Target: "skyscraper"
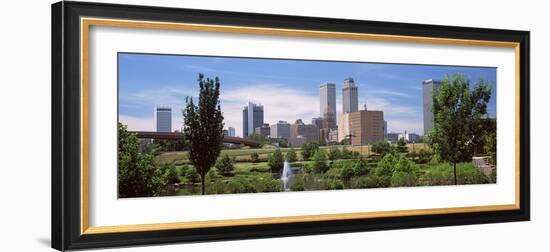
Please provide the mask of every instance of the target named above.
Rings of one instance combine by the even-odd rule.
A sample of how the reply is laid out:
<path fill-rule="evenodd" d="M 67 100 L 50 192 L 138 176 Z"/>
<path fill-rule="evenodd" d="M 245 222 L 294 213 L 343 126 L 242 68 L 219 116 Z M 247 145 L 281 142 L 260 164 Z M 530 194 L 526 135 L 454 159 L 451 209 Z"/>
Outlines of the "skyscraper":
<path fill-rule="evenodd" d="M 328 124 L 330 129 L 336 129 L 336 89 L 335 84 L 329 83 L 325 83 L 320 85 L 320 115 Z"/>
<path fill-rule="evenodd" d="M 275 124 L 272 124 L 270 128 L 271 129 L 270 136 L 272 138 L 281 138 L 290 139 L 291 136 L 290 125 L 288 122 L 284 121 L 279 121 Z"/>
<path fill-rule="evenodd" d="M 172 110 L 168 107 L 155 107 L 155 114 L 154 112 L 155 118 L 156 128 L 156 132 L 171 132 L 172 115 L 171 114 Z"/>
<path fill-rule="evenodd" d="M 422 82 L 423 98 L 423 118 L 424 134 L 427 134 L 434 127 L 434 123 L 433 104 L 433 91 L 439 88 L 441 84 L 441 81 L 432 79 L 429 79 Z"/>
<path fill-rule="evenodd" d="M 264 109 L 262 105 L 257 105 L 253 103 L 249 102 L 247 106 L 244 107 L 243 112 L 243 137 L 246 137 L 255 133 L 255 128 L 260 127 L 264 124 Z"/>
<path fill-rule="evenodd" d="M 342 90 L 343 100 L 343 113 L 347 113 L 354 112 L 358 111 L 358 88 L 355 84 L 353 78 L 348 78 L 344 80 L 344 85 Z"/>

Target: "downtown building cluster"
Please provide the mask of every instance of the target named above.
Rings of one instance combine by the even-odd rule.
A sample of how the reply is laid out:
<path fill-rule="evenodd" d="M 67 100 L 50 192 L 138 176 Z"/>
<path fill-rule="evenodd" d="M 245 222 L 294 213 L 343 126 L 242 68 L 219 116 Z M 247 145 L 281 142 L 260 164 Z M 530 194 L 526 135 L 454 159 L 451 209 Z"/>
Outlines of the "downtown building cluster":
<path fill-rule="evenodd" d="M 377 110 L 367 110 L 366 103 L 360 111 L 358 97 L 358 87 L 355 83 L 353 78 L 348 78 L 343 81 L 342 94 L 342 114 L 338 116 L 336 108 L 336 83 L 324 83 L 319 86 L 319 116 L 311 119 L 311 123 L 306 123 L 302 119 L 298 119 L 291 123 L 284 121 L 278 121 L 271 125 L 264 122 L 264 106 L 250 102 L 243 108 L 242 113 L 243 137 L 245 138 L 254 134 L 260 135 L 267 138 L 279 138 L 287 140 L 290 146 L 298 147 L 307 142 L 314 141 L 319 141 L 323 143 L 340 143 L 347 139 L 351 145 L 362 145 L 371 144 L 377 141 L 385 140 L 394 143 L 402 139 L 414 143 L 421 135 L 411 132 L 388 132 L 388 123 L 384 118 L 384 112 Z M 434 128 L 434 117 L 432 109 L 434 91 L 440 87 L 442 81 L 431 79 L 422 81 L 423 119 L 424 135 Z M 154 110 L 156 132 L 172 132 L 172 109 L 167 106 L 156 106 Z M 223 130 L 225 135 L 235 137 L 237 132 L 233 126 Z"/>
<path fill-rule="evenodd" d="M 331 143 L 338 143 L 348 139 L 352 145 L 362 145 L 374 143 L 374 142 L 384 140 L 387 129 L 383 111 L 367 110 L 366 104 L 362 110 L 359 110 L 358 96 L 358 88 L 353 79 L 348 77 L 344 82 L 342 90 L 342 114 L 338 116 L 336 108 L 336 84 L 332 83 L 324 83 L 319 86 L 319 117 L 312 118 L 310 123 L 305 123 L 302 119 L 298 119 L 291 123 L 284 121 L 280 121 L 270 125 L 264 122 L 264 106 L 249 102 L 243 109 L 243 138 L 253 134 L 257 134 L 267 138 L 282 138 L 287 140 L 290 146 L 294 147 L 298 147 L 307 142 L 314 141 L 319 141 L 326 144 Z"/>

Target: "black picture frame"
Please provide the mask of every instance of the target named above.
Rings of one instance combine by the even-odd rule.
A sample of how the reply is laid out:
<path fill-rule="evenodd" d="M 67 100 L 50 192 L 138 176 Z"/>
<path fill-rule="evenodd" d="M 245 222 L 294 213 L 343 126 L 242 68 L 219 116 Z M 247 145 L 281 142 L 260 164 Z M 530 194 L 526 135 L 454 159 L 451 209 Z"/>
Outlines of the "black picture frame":
<path fill-rule="evenodd" d="M 530 126 L 529 43 L 530 35 L 528 31 L 522 31 L 386 22 L 351 20 L 217 11 L 94 3 L 69 2 L 65 1 L 52 4 L 52 164 L 52 176 L 51 227 L 52 247 L 59 250 L 66 250 L 166 243 L 243 239 L 382 230 L 519 221 L 528 221 L 530 217 Z M 205 228 L 90 234 L 81 234 L 81 173 L 80 169 L 81 155 L 80 120 L 81 116 L 80 103 L 80 18 L 85 16 L 134 20 L 145 20 L 165 22 L 179 22 L 224 25 L 342 32 L 475 40 L 487 40 L 519 43 L 520 56 L 519 79 L 520 83 L 519 94 L 520 125 L 519 140 L 519 173 L 519 209 L 510 210 L 407 216 L 329 221 L 318 221 Z"/>

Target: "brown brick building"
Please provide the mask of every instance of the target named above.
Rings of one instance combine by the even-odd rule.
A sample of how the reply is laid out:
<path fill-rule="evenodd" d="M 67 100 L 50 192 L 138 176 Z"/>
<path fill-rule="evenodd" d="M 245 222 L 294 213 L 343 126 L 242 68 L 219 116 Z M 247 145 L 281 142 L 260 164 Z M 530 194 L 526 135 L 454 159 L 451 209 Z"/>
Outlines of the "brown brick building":
<path fill-rule="evenodd" d="M 352 112 L 341 115 L 338 121 L 338 137 L 340 141 L 351 136 L 351 145 L 362 145 L 371 144 L 378 141 L 384 140 L 384 118 L 383 111 L 359 110 L 361 111 Z"/>

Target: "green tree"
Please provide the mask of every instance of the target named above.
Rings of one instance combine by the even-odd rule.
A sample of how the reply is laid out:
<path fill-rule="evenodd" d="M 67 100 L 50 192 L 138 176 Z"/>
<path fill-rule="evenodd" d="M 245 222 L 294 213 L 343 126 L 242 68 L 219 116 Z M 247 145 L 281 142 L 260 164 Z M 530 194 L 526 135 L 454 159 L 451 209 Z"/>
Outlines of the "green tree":
<path fill-rule="evenodd" d="M 355 162 L 354 169 L 355 174 L 359 176 L 366 175 L 370 172 L 368 167 L 367 162 L 365 159 L 361 158 Z"/>
<path fill-rule="evenodd" d="M 328 166 L 326 162 L 326 152 L 322 149 L 318 149 L 315 153 L 313 158 L 314 160 L 313 164 L 313 168 L 314 172 L 319 173 L 323 173 L 327 171 L 329 167 Z"/>
<path fill-rule="evenodd" d="M 391 176 L 393 175 L 395 163 L 396 163 L 396 157 L 392 154 L 387 154 L 379 161 L 375 170 L 375 174 L 379 179 L 379 183 L 381 187 L 386 187 L 390 186 L 391 182 Z"/>
<path fill-rule="evenodd" d="M 201 178 L 201 191 L 204 196 L 205 192 L 205 176 L 216 161 L 221 150 L 223 138 L 223 116 L 221 110 L 219 98 L 220 92 L 220 85 L 219 78 L 212 79 L 208 78 L 204 79 L 204 74 L 199 74 L 198 82 L 200 88 L 198 102 L 198 107 L 193 102 L 192 97 L 186 97 L 186 107 L 183 111 L 184 123 L 184 137 L 189 140 L 189 159 L 195 167 Z"/>
<path fill-rule="evenodd" d="M 404 138 L 400 138 L 397 143 L 396 150 L 399 153 L 407 153 L 408 151 L 407 145 L 406 144 L 406 140 L 405 142 Z"/>
<path fill-rule="evenodd" d="M 280 172 L 284 165 L 284 160 L 283 155 L 280 149 L 277 149 L 273 152 L 275 153 L 270 154 L 268 158 L 268 164 L 271 169 L 272 173 L 278 173 Z"/>
<path fill-rule="evenodd" d="M 319 149 L 319 143 L 315 141 L 311 141 L 313 142 L 308 142 L 303 144 L 301 147 L 303 160 L 309 160 Z"/>
<path fill-rule="evenodd" d="M 255 163 L 259 162 L 259 154 L 257 152 L 253 152 L 252 154 L 251 152 L 251 160 L 254 164 Z"/>
<path fill-rule="evenodd" d="M 297 160 L 297 154 L 294 148 L 291 148 L 287 151 L 286 156 L 286 160 L 289 162 L 296 162 Z"/>
<path fill-rule="evenodd" d="M 453 164 L 454 174 L 454 183 L 457 184 L 456 173 L 456 163 L 463 161 L 471 162 L 475 145 L 483 136 L 482 120 L 487 117 L 487 105 L 491 96 L 492 88 L 489 83 L 481 79 L 476 84 L 472 91 L 470 89 L 470 80 L 458 73 L 451 77 L 447 76 L 442 82 L 441 86 L 434 90 L 433 99 L 434 127 L 429 134 L 431 146 L 443 161 L 447 161 Z"/>
<path fill-rule="evenodd" d="M 223 175 L 227 175 L 232 173 L 234 170 L 234 160 L 228 154 L 224 154 L 220 159 L 218 159 L 215 165 L 216 168 L 218 172 L 219 172 Z"/>
<path fill-rule="evenodd" d="M 154 166 L 153 161 L 153 155 L 150 153 L 139 153 L 139 142 L 136 135 L 127 131 L 127 127 L 118 122 L 118 196 L 122 198 L 129 197 L 135 197 L 158 196 L 161 192 L 165 183 L 165 178 L 162 170 Z"/>
<path fill-rule="evenodd" d="M 386 141 L 379 141 L 372 144 L 372 151 L 377 153 L 381 155 L 382 157 L 391 152 L 391 144 Z"/>

